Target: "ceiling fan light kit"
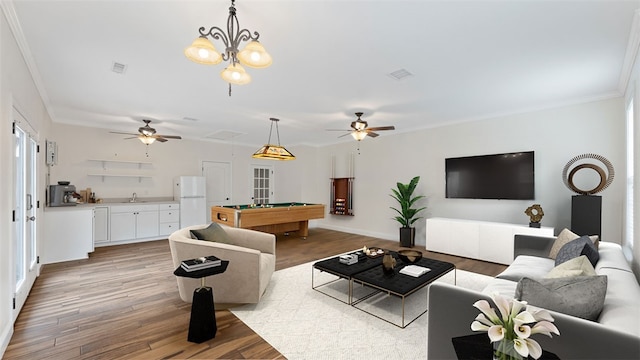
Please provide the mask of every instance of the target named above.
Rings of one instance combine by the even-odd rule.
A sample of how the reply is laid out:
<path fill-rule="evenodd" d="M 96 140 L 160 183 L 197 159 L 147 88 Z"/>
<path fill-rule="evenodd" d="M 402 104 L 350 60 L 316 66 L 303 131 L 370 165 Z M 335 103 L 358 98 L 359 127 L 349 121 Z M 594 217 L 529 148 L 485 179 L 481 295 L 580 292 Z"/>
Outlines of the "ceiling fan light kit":
<path fill-rule="evenodd" d="M 239 22 L 236 15 L 235 0 L 232 0 L 227 21 L 227 32 L 216 26 L 212 26 L 207 32 L 205 27 L 199 27 L 200 36 L 194 40 L 190 46 L 186 48 L 184 52 L 187 58 L 196 63 L 207 65 L 214 65 L 219 63 L 223 60 L 229 62 L 229 66 L 221 72 L 221 77 L 229 83 L 229 96 L 231 96 L 231 84 L 242 85 L 249 83 L 252 79 L 240 64 L 254 68 L 266 68 L 272 64 L 272 57 L 258 41 L 259 33 L 255 30 L 252 35 L 248 29 L 240 29 Z M 208 36 L 214 39 L 221 40 L 224 44 L 225 50 L 222 54 L 218 52 Z M 241 42 L 248 42 L 243 50 L 238 50 Z"/>
<path fill-rule="evenodd" d="M 143 144 L 148 145 L 152 144 L 154 143 L 156 139 L 154 137 L 142 135 L 139 135 L 138 138 Z"/>
<path fill-rule="evenodd" d="M 380 135 L 374 131 L 396 130 L 394 126 L 389 126 L 373 127 L 369 128 L 367 121 L 362 120 L 361 117 L 364 114 L 361 112 L 356 112 L 357 120 L 351 122 L 350 126 L 353 130 L 349 130 L 327 129 L 330 131 L 348 131 L 349 133 L 339 136 L 340 137 L 346 136 L 350 133 L 352 137 L 359 142 L 368 136 L 374 138 Z"/>
<path fill-rule="evenodd" d="M 128 135 L 133 136 L 125 139 L 131 139 L 136 138 L 140 140 L 144 144 L 148 146 L 152 144 L 157 140 L 159 142 L 165 142 L 169 139 L 181 139 L 181 136 L 171 135 L 164 135 L 156 134 L 156 129 L 150 127 L 151 120 L 144 119 L 145 126 L 139 127 L 137 134 L 133 133 L 111 132 L 111 133 Z"/>
<path fill-rule="evenodd" d="M 268 159 L 277 160 L 294 160 L 295 156 L 280 144 L 278 124 L 279 119 L 275 118 L 270 118 L 271 121 L 271 125 L 269 137 L 267 144 L 263 146 L 255 152 L 252 156 L 252 158 Z M 274 122 L 276 124 L 276 128 L 278 141 L 278 145 L 271 144 L 271 138 L 273 126 Z"/>

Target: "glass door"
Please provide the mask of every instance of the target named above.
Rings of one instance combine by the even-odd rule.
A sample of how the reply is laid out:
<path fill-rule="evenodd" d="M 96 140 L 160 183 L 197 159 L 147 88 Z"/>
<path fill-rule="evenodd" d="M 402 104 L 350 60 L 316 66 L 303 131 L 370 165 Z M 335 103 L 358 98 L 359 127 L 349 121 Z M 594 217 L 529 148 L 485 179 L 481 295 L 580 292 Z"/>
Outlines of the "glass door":
<path fill-rule="evenodd" d="M 251 165 L 251 171 L 252 197 L 253 203 L 257 205 L 264 205 L 272 203 L 273 197 L 273 166 L 267 166 Z"/>
<path fill-rule="evenodd" d="M 37 210 L 36 201 L 36 171 L 37 143 L 34 133 L 23 118 L 18 113 L 16 117 L 21 121 L 14 122 L 14 163 L 13 167 L 14 175 L 13 245 L 14 259 L 14 321 L 19 313 L 36 278 L 38 271 L 36 233 L 36 214 Z"/>

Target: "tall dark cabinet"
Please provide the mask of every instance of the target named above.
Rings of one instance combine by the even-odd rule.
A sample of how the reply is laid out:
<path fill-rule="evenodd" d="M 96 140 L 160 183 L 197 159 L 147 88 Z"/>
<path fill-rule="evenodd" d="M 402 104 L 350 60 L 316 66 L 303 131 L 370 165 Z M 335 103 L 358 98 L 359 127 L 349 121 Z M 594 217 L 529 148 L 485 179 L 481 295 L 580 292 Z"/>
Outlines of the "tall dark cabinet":
<path fill-rule="evenodd" d="M 330 214 L 337 215 L 348 215 L 353 216 L 353 205 L 352 201 L 353 187 L 353 182 L 354 178 L 350 177 L 344 178 L 331 178 L 331 203 Z"/>
<path fill-rule="evenodd" d="M 580 236 L 589 235 L 598 235 L 601 239 L 601 224 L 602 202 L 602 197 L 594 195 L 572 195 L 571 218 L 571 231 Z"/>

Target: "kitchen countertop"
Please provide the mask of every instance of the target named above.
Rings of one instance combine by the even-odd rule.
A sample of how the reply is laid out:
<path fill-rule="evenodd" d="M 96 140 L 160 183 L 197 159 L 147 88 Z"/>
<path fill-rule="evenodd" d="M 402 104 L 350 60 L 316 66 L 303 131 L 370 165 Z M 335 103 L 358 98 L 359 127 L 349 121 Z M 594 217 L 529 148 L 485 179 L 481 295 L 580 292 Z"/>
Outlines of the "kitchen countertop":
<path fill-rule="evenodd" d="M 180 202 L 173 199 L 173 197 L 151 197 L 147 198 L 139 198 L 134 202 L 130 202 L 128 198 L 107 198 L 103 199 L 102 203 L 79 203 L 74 206 L 45 207 L 45 211 L 77 210 L 92 208 L 99 206 L 108 206 L 131 205 L 146 205 L 163 204 L 172 203 L 177 204 Z"/>

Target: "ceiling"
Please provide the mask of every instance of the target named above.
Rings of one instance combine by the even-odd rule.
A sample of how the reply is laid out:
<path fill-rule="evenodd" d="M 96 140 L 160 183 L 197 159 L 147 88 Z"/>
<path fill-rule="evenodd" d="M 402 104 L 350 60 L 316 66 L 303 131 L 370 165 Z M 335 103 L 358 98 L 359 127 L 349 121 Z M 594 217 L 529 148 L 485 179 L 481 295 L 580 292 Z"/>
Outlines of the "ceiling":
<path fill-rule="evenodd" d="M 452 1 L 236 0 L 239 27 L 260 32 L 260 41 L 273 57 L 273 65 L 265 69 L 246 68 L 254 80 L 249 85 L 233 86 L 230 98 L 227 84 L 218 75 L 226 65 L 205 66 L 188 61 L 182 52 L 198 35 L 198 27 L 226 26 L 230 1 L 151 0 L 107 1 L 12 0 L 2 5 L 12 24 L 22 29 L 18 39 L 54 122 L 100 127 L 115 140 L 123 138 L 108 131 L 136 131 L 144 119 L 152 119 L 158 133 L 193 139 L 220 139 L 258 147 L 268 140 L 270 117 L 278 118 L 281 144 L 319 146 L 353 139 L 325 129 L 348 129 L 358 110 L 371 127 L 395 125 L 396 131 L 380 132 L 381 137 L 454 122 L 463 122 L 622 95 L 633 57 L 627 51 L 635 9 L 640 8 L 640 1 L 544 1 L 494 0 Z M 398 80 L 389 74 L 403 69 L 412 75 Z M 122 75 L 111 71 L 116 62 L 127 65 Z M 219 51 L 223 43 L 213 40 Z"/>

